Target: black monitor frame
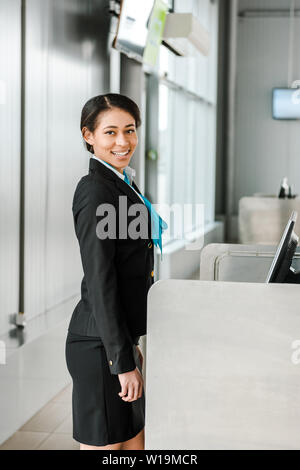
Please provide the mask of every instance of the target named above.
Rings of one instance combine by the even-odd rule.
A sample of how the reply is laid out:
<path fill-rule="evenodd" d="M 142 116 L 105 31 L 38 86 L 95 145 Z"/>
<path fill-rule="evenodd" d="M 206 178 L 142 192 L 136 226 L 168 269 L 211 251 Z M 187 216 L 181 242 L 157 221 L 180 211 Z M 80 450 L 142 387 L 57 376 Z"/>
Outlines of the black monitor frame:
<path fill-rule="evenodd" d="M 294 228 L 297 218 L 297 212 L 293 211 L 289 220 L 286 226 L 283 234 L 276 251 L 273 261 L 266 279 L 266 283 L 283 283 L 300 284 L 300 272 L 298 272 L 291 266 L 299 241 L 299 237 L 294 233 Z"/>

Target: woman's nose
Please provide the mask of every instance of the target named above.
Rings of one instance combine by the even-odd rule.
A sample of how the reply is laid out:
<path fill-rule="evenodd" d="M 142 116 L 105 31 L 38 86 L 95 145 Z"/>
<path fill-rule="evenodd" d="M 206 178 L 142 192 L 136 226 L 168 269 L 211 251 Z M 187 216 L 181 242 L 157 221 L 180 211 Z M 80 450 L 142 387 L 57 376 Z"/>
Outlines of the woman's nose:
<path fill-rule="evenodd" d="M 125 145 L 128 141 L 127 137 L 121 134 L 120 134 L 116 136 L 116 143 L 121 145 L 125 143 Z"/>

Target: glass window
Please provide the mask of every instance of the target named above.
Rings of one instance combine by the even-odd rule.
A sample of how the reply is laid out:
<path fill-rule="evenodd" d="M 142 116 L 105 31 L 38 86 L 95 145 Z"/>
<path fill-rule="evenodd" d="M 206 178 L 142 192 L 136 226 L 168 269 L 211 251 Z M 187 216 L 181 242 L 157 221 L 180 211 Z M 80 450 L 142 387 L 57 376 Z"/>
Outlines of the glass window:
<path fill-rule="evenodd" d="M 193 207 L 193 217 L 190 222 L 184 224 L 185 235 L 198 229 L 195 208 L 197 204 L 204 204 L 205 225 L 214 221 L 215 188 L 216 119 L 216 99 L 218 11 L 217 4 L 212 5 L 209 0 L 182 1 L 175 3 L 175 12 L 192 12 L 210 33 L 211 52 L 209 57 L 205 57 L 199 53 L 196 57 L 180 57 L 176 56 L 164 46 L 160 46 L 159 63 L 159 117 L 158 202 L 167 205 L 179 204 L 183 206 L 190 203 Z M 173 229 L 171 218 L 171 234 Z M 167 238 L 166 243 L 173 240 Z"/>

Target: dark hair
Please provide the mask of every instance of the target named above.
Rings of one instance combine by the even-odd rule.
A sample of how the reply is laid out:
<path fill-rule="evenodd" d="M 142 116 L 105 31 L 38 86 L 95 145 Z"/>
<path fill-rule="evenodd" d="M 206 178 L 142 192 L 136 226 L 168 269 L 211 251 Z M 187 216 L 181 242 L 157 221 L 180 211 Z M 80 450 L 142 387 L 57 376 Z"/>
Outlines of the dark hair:
<path fill-rule="evenodd" d="M 88 100 L 85 104 L 82 110 L 81 116 L 80 128 L 82 132 L 83 127 L 87 127 L 93 133 L 97 127 L 99 115 L 103 112 L 109 110 L 113 108 L 119 108 L 128 112 L 135 119 L 136 129 L 141 125 L 141 120 L 139 108 L 135 102 L 126 96 L 121 94 L 111 93 L 107 93 L 109 94 L 99 95 L 94 97 Z M 94 153 L 93 146 L 88 143 L 84 139 L 84 144 L 86 148 L 89 152 Z"/>

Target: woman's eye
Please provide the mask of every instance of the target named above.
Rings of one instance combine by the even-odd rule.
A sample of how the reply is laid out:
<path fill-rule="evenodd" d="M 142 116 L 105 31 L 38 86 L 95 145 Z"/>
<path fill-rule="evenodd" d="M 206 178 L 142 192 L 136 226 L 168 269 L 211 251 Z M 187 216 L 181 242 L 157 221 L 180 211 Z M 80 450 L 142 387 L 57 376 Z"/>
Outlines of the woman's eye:
<path fill-rule="evenodd" d="M 135 132 L 135 130 L 134 129 L 131 129 L 127 130 L 127 132 Z M 113 131 L 107 131 L 106 134 L 110 134 L 111 132 L 115 132 Z"/>

